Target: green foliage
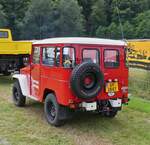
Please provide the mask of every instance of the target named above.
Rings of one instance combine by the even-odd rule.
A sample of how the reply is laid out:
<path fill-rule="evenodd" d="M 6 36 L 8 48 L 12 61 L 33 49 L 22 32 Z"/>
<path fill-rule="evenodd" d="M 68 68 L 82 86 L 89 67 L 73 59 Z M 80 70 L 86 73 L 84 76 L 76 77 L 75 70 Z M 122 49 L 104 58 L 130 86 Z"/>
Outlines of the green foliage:
<path fill-rule="evenodd" d="M 81 14 L 81 10 L 77 3 L 77 1 L 71 0 L 62 0 L 54 2 L 50 0 L 39 0 L 37 4 L 37 0 L 32 0 L 28 11 L 27 12 L 25 17 L 23 23 L 20 24 L 20 27 L 23 29 L 22 34 L 22 38 L 27 39 L 40 39 L 49 37 L 60 36 L 78 36 L 82 34 L 83 30 L 83 19 Z"/>
<path fill-rule="evenodd" d="M 51 0 L 47 0 L 43 1 L 44 0 L 38 0 L 38 2 L 37 4 L 37 0 L 32 0 L 29 7 L 28 11 L 27 11 L 24 19 L 23 20 L 19 25 L 22 30 L 21 37 L 23 39 L 41 39 L 49 36 L 51 32 L 52 22 L 52 12 L 53 2 L 52 4 Z"/>
<path fill-rule="evenodd" d="M 6 27 L 7 23 L 7 21 L 5 17 L 5 15 L 2 9 L 2 6 L 0 4 L 0 26 L 1 28 Z"/>
<path fill-rule="evenodd" d="M 54 30 L 53 31 L 55 32 L 55 36 L 80 36 L 82 35 L 84 30 L 83 27 L 83 17 L 81 13 L 81 9 L 78 4 L 76 0 L 59 0 L 55 5 L 55 9 L 54 7 L 56 18 L 55 16 L 53 20 L 52 19 L 53 23 Z"/>
<path fill-rule="evenodd" d="M 124 36 L 126 38 L 131 39 L 135 38 L 135 34 L 134 30 L 135 30 L 134 26 L 128 21 L 127 21 L 123 24 Z"/>
<path fill-rule="evenodd" d="M 91 33 L 91 29 L 92 23 L 90 19 L 91 19 L 92 7 L 94 3 L 96 0 L 78 0 L 79 5 L 82 7 L 82 13 L 84 17 L 85 21 L 85 27 L 86 35 L 90 35 Z"/>
<path fill-rule="evenodd" d="M 7 27 L 11 29 L 13 33 L 14 38 L 18 38 L 19 32 L 18 26 L 17 28 L 19 22 L 21 22 L 24 16 L 27 9 L 28 4 L 29 0 L 1 0 L 0 3 L 3 7 L 3 12 L 5 13 L 6 17 L 5 17 L 7 21 Z"/>
<path fill-rule="evenodd" d="M 120 39 L 122 38 L 122 31 L 123 29 L 125 39 L 150 38 L 150 4 L 149 0 L 38 0 L 38 2 L 35 0 L 0 0 L 0 5 L 3 5 L 0 8 L 0 27 L 6 27 L 10 28 L 13 32 L 13 36 L 17 39 L 40 39 L 48 37 L 61 36 L 94 36 L 107 38 Z"/>
<path fill-rule="evenodd" d="M 136 33 L 136 35 L 135 33 L 136 37 L 141 38 L 150 38 L 150 10 L 143 13 L 140 13 L 135 19 Z"/>
<path fill-rule="evenodd" d="M 118 8 L 122 22 L 128 21 L 132 21 L 132 20 L 136 15 L 137 17 L 137 14 L 149 9 L 148 2 L 149 4 L 149 0 L 113 0 L 112 3 L 112 18 L 114 22 L 118 22 L 118 13 L 117 8 Z"/>
<path fill-rule="evenodd" d="M 105 5 L 104 0 L 97 0 L 92 7 L 92 12 L 90 17 L 91 17 L 90 21 L 91 19 L 91 25 L 92 23 L 91 28 L 91 33 L 94 34 L 96 30 L 99 26 L 100 25 L 105 26 L 107 23 L 106 18 Z"/>

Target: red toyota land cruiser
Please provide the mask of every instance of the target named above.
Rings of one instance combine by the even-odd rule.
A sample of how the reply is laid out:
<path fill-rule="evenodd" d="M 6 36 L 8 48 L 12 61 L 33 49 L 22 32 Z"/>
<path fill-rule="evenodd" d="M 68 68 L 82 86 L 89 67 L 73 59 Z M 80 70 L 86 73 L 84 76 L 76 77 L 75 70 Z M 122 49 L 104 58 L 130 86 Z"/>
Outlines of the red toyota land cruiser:
<path fill-rule="evenodd" d="M 20 70 L 20 74 L 12 75 L 15 81 L 13 87 L 13 98 L 15 105 L 20 106 L 25 106 L 26 97 L 28 97 L 41 102 L 44 102 L 44 110 L 47 121 L 51 124 L 57 126 L 61 125 L 65 120 L 71 116 L 70 114 L 76 110 L 96 111 L 103 115 L 107 117 L 114 117 L 117 113 L 121 109 L 123 104 L 128 102 L 128 69 L 126 65 L 126 56 L 125 49 L 126 45 L 124 41 L 105 39 L 91 38 L 73 37 L 75 38 L 70 37 L 66 38 L 53 38 L 41 40 L 34 42 L 30 61 L 30 65 Z"/>

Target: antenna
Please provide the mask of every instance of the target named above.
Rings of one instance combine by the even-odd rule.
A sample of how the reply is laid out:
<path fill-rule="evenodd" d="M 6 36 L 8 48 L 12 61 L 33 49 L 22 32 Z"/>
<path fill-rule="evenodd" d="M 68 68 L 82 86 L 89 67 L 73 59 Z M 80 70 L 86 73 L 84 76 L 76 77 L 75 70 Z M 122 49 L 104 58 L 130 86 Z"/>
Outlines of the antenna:
<path fill-rule="evenodd" d="M 121 19 L 120 14 L 120 12 L 118 6 L 118 0 L 116 0 L 116 7 L 119 21 L 121 32 L 123 41 L 124 39 L 125 41 L 124 36 L 124 32 Z"/>

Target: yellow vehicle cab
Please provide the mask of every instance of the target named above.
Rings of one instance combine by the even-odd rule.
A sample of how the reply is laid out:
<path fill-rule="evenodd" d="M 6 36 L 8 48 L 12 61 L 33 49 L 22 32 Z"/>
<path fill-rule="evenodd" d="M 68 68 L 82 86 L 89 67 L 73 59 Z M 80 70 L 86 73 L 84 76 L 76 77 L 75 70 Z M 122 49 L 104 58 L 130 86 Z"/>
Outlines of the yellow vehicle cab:
<path fill-rule="evenodd" d="M 28 41 L 13 41 L 11 31 L 8 29 L 0 29 L 0 73 L 5 74 L 3 75 L 8 75 L 12 72 L 18 70 L 20 70 L 20 68 L 24 67 L 25 63 L 26 62 L 24 61 L 28 59 L 31 52 L 31 50 L 32 42 Z"/>

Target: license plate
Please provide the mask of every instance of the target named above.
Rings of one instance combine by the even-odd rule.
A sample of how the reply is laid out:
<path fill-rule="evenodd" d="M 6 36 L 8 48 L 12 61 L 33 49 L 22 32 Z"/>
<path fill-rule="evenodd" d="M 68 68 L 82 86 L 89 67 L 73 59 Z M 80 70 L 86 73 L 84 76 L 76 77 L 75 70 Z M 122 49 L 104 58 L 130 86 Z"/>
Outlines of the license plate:
<path fill-rule="evenodd" d="M 116 99 L 118 100 L 109 100 L 110 103 L 112 107 L 121 107 L 122 101 L 121 99 Z"/>
<path fill-rule="evenodd" d="M 117 92 L 119 90 L 118 87 L 118 82 L 108 82 L 106 85 L 106 92 Z"/>
<path fill-rule="evenodd" d="M 95 102 L 90 103 L 82 102 L 81 107 L 85 108 L 87 112 L 88 111 L 93 111 L 97 109 L 97 103 Z"/>

